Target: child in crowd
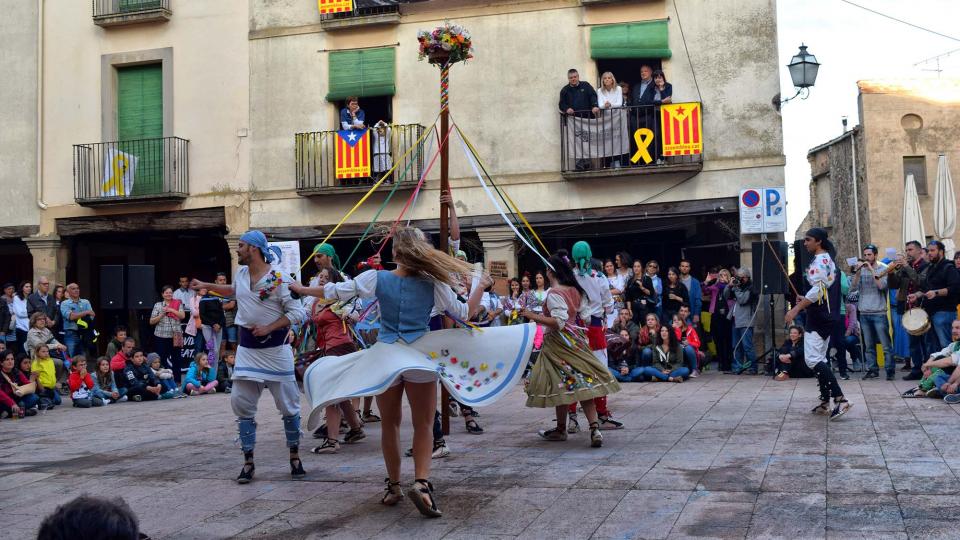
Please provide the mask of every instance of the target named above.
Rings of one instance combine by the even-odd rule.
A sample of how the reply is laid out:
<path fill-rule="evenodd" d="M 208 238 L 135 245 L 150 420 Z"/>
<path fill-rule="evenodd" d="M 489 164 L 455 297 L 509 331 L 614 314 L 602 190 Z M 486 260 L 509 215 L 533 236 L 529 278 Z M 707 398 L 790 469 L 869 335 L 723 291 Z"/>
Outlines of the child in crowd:
<path fill-rule="evenodd" d="M 222 356 L 223 361 L 218 363 L 217 368 L 217 377 L 218 387 L 221 388 L 224 393 L 229 394 L 232 390 L 232 377 L 235 361 L 235 353 L 231 352 L 227 352 Z"/>
<path fill-rule="evenodd" d="M 163 389 L 163 393 L 172 391 L 176 394 L 181 394 L 175 382 L 172 369 L 163 367 L 159 353 L 153 352 L 146 355 L 147 363 L 158 379 Z"/>
<path fill-rule="evenodd" d="M 49 347 L 45 344 L 41 344 L 36 347 L 33 361 L 30 368 L 37 384 L 37 388 L 36 392 L 40 399 L 40 409 L 43 410 L 51 409 L 61 404 L 61 398 L 56 389 L 56 367 L 49 353 Z"/>
<path fill-rule="evenodd" d="M 128 394 L 133 401 L 148 401 L 160 399 L 169 399 L 174 397 L 175 392 L 171 391 L 163 392 L 163 387 L 151 368 L 145 364 L 145 357 L 143 351 L 139 349 L 134 349 L 132 357 L 127 363 L 124 372 L 124 376 L 128 390 Z"/>
<path fill-rule="evenodd" d="M 80 354 L 74 357 L 71 371 L 68 380 L 73 406 L 81 408 L 99 407 L 104 405 L 103 400 L 94 394 L 95 385 L 90 374 L 87 370 L 87 362 L 85 357 Z"/>
<path fill-rule="evenodd" d="M 94 396 L 101 399 L 104 404 L 127 401 L 127 389 L 124 387 L 118 387 L 117 381 L 111 368 L 109 358 L 105 356 L 101 356 L 97 361 L 97 366 L 92 375 L 94 385 L 93 392 Z"/>
<path fill-rule="evenodd" d="M 216 393 L 216 389 L 218 384 L 214 371 L 210 366 L 207 353 L 201 352 L 196 354 L 195 360 L 191 365 L 186 375 L 183 380 L 181 391 L 190 396 L 209 393 Z"/>
<path fill-rule="evenodd" d="M 127 337 L 127 328 L 122 325 L 118 325 L 114 330 L 114 336 L 108 344 L 107 346 L 106 353 L 107 358 L 112 358 L 122 349 L 123 343 Z"/>

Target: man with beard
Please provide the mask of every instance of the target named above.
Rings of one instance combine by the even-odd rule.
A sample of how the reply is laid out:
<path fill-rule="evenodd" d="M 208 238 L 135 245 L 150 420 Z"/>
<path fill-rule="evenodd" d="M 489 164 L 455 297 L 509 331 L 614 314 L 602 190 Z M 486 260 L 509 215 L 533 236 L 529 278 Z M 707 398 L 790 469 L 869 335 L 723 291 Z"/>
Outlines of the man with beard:
<path fill-rule="evenodd" d="M 944 244 L 936 239 L 927 245 L 928 265 L 921 275 L 921 287 L 923 292 L 918 291 L 908 295 L 908 301 L 923 308 L 930 318 L 931 330 L 925 335 L 929 352 L 942 349 L 951 343 L 951 324 L 957 317 L 958 294 L 960 294 L 960 275 L 952 262 L 946 259 Z"/>
<path fill-rule="evenodd" d="M 905 246 L 905 255 L 890 264 L 895 270 L 888 278 L 888 286 L 897 290 L 896 298 L 897 302 L 896 310 L 898 314 L 903 315 L 908 308 L 908 299 L 910 295 L 920 290 L 920 275 L 925 269 L 927 265 L 921 244 L 916 241 L 908 241 Z M 909 353 L 908 366 L 912 360 L 912 367 L 910 373 L 902 378 L 905 380 L 918 380 L 922 378 L 921 366 L 928 356 L 928 351 L 924 336 L 916 336 L 908 334 Z"/>

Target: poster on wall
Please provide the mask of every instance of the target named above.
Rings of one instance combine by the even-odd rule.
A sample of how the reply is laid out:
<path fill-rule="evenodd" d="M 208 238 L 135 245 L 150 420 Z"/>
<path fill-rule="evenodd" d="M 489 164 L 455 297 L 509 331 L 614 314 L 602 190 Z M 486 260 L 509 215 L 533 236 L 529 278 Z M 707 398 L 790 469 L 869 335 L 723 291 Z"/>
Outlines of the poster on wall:
<path fill-rule="evenodd" d="M 278 241 L 276 242 L 269 242 L 269 246 L 277 246 L 281 251 L 281 260 L 279 264 L 273 265 L 283 276 L 285 280 L 292 279 L 300 282 L 300 270 L 301 262 L 299 241 Z"/>

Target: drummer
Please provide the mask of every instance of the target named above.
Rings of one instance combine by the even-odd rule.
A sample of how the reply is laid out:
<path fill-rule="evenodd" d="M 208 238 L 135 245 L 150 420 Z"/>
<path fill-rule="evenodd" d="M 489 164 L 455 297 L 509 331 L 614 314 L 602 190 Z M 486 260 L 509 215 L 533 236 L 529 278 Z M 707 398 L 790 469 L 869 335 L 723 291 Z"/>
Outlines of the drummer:
<path fill-rule="evenodd" d="M 908 301 L 921 306 L 927 313 L 930 319 L 931 330 L 926 334 L 928 354 L 944 348 L 951 343 L 951 324 L 957 317 L 957 306 L 960 295 L 960 275 L 952 261 L 947 259 L 944 244 L 936 239 L 927 244 L 928 265 L 924 273 L 924 288 L 908 296 Z"/>
<path fill-rule="evenodd" d="M 927 263 L 924 259 L 922 246 L 919 241 L 911 240 L 905 244 L 905 252 L 889 265 L 895 270 L 888 276 L 888 286 L 897 290 L 896 298 L 897 302 L 896 309 L 897 313 L 902 316 L 910 307 L 914 307 L 908 300 L 909 296 L 921 290 L 920 285 L 920 274 L 926 269 Z M 908 333 L 909 355 L 905 365 L 911 368 L 910 373 L 902 378 L 905 380 L 920 380 L 922 376 L 921 367 L 930 352 L 922 335 L 916 336 Z"/>

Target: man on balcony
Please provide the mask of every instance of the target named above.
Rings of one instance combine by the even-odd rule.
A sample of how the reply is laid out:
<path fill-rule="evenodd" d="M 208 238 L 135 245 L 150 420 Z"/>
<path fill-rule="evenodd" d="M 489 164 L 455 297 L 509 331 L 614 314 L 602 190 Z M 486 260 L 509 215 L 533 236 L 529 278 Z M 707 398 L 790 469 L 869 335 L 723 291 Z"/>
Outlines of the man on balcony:
<path fill-rule="evenodd" d="M 578 70 L 571 68 L 568 72 L 568 85 L 563 87 L 560 92 L 559 109 L 563 114 L 586 118 L 598 115 L 600 111 L 596 91 L 588 82 L 580 81 Z M 575 170 L 588 170 L 591 165 L 591 160 L 586 156 L 575 156 Z"/>
<path fill-rule="evenodd" d="M 655 119 L 656 113 L 656 105 L 655 101 L 656 89 L 653 78 L 653 70 L 650 65 L 644 64 L 640 68 L 641 80 L 634 87 L 631 105 L 638 106 L 635 113 L 637 129 L 646 128 L 651 130 L 654 134 L 654 139 L 650 146 L 653 151 L 653 156 L 655 160 L 659 158 L 659 153 L 657 149 L 657 132 Z"/>

